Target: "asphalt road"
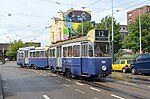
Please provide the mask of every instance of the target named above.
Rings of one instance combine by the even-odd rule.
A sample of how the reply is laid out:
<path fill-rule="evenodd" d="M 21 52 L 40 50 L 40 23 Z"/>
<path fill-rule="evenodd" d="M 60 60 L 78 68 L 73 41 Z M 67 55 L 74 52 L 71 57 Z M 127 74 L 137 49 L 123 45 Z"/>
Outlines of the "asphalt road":
<path fill-rule="evenodd" d="M 150 87 L 149 76 L 145 76 L 144 80 L 138 79 L 139 77 L 143 78 L 144 77 L 137 75 L 139 76 L 130 77 L 130 74 L 126 74 L 124 75 L 118 73 L 113 73 L 110 77 L 103 81 L 92 81 L 90 82 L 85 79 L 81 78 L 82 79 L 71 79 L 63 76 L 59 74 L 55 74 L 51 72 L 49 71 L 51 70 L 36 70 L 24 68 L 21 68 L 16 65 L 16 62 L 9 62 L 4 65 L 0 65 L 0 72 L 2 80 L 2 85 L 4 97 L 4 99 L 150 99 Z M 123 76 L 117 76 L 121 75 Z"/>

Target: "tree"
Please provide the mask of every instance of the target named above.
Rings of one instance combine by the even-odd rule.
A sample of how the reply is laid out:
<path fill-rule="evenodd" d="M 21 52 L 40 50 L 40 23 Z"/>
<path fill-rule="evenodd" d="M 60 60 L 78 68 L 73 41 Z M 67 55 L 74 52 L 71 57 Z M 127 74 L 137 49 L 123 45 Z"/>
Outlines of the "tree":
<path fill-rule="evenodd" d="M 23 40 L 17 40 L 19 41 L 14 40 L 10 45 L 10 47 L 6 54 L 7 56 L 12 57 L 13 57 L 13 58 L 17 56 L 17 50 L 22 47 L 24 47 L 24 45 L 22 41 Z"/>
<path fill-rule="evenodd" d="M 139 21 L 138 16 L 136 20 L 134 23 L 133 23 L 129 25 L 129 29 L 128 32 L 129 32 L 128 36 L 125 37 L 125 47 L 131 49 L 135 52 L 139 52 L 140 47 L 139 32 Z M 150 14 L 148 13 L 149 14 L 145 14 L 141 16 L 141 35 L 142 41 L 141 39 L 142 45 L 142 51 L 145 52 L 150 52 Z"/>
<path fill-rule="evenodd" d="M 83 35 L 86 35 L 90 30 L 94 28 L 94 25 L 90 22 L 83 22 Z M 82 34 L 82 24 L 78 26 L 77 30 L 77 34 L 80 35 Z"/>
<path fill-rule="evenodd" d="M 123 39 L 121 33 L 119 32 L 120 30 L 120 24 L 116 22 L 115 18 L 113 23 L 115 24 L 113 24 L 114 28 L 114 32 L 113 30 L 114 36 L 114 53 L 118 53 L 120 51 L 118 50 L 122 48 L 122 43 Z M 111 39 L 112 27 L 112 17 L 111 16 L 107 16 L 104 18 L 101 19 L 103 20 L 99 21 L 101 22 L 97 24 L 96 28 L 102 30 L 107 29 L 105 30 L 109 30 L 110 34 L 110 41 L 112 38 Z"/>

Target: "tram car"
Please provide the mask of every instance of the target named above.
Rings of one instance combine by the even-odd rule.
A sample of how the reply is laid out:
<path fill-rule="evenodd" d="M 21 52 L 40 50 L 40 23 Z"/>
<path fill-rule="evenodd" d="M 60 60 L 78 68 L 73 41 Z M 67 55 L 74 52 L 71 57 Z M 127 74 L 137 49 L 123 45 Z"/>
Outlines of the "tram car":
<path fill-rule="evenodd" d="M 48 61 L 47 52 L 48 47 L 35 47 L 35 49 L 34 50 L 30 50 L 29 53 L 29 63 L 27 67 L 29 68 L 38 69 L 38 68 L 41 69 L 45 69 L 49 67 L 48 65 Z"/>
<path fill-rule="evenodd" d="M 111 68 L 112 60 L 110 52 L 110 47 L 109 32 L 106 30 L 98 30 L 94 29 L 90 31 L 89 32 L 86 36 L 83 36 L 78 38 L 67 40 L 60 42 L 54 43 L 49 47 L 48 52 L 48 61 L 50 69 L 55 72 L 56 71 L 62 72 L 64 76 L 65 75 L 70 77 L 74 76 L 78 76 L 95 77 L 101 78 L 103 77 L 107 77 L 110 73 L 111 75 Z"/>
<path fill-rule="evenodd" d="M 30 50 L 34 50 L 36 48 L 33 46 L 29 46 L 31 47 L 27 47 L 19 48 L 19 50 L 17 50 L 17 65 L 20 65 L 22 67 L 26 67 L 27 66 L 29 62 L 28 58 L 29 54 L 28 56 Z"/>

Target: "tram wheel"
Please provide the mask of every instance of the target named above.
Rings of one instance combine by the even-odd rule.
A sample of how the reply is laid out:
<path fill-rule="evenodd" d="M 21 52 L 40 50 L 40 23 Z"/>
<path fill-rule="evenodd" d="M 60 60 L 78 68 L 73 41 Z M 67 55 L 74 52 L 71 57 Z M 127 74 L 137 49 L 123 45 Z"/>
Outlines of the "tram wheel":
<path fill-rule="evenodd" d="M 54 74 L 56 72 L 53 66 L 52 65 L 51 70 Z"/>
<path fill-rule="evenodd" d="M 66 72 L 67 73 L 66 76 L 70 78 L 72 78 L 72 74 L 69 68 Z"/>

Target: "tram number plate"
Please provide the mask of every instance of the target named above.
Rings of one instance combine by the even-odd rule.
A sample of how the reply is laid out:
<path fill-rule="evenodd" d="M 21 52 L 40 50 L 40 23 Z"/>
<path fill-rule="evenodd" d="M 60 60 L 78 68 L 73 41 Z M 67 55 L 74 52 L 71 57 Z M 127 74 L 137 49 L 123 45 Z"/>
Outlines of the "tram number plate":
<path fill-rule="evenodd" d="M 108 41 L 108 37 L 109 36 L 108 32 L 109 34 L 108 30 L 95 30 L 95 40 L 97 40 Z"/>

